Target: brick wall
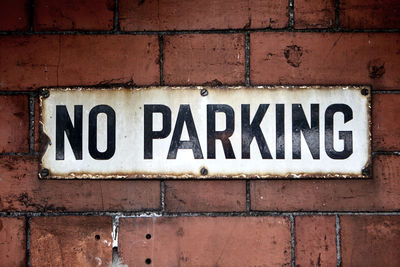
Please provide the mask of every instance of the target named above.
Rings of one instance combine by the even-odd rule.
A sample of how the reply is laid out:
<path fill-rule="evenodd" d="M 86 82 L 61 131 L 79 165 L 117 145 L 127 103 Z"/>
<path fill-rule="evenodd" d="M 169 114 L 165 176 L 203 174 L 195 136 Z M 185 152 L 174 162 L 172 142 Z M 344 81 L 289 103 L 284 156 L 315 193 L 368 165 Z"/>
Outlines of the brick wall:
<path fill-rule="evenodd" d="M 306 266 L 400 266 L 400 119 L 400 2 L 395 0 L 215 0 L 211 1 L 147 0 L 58 0 L 3 0 L 0 4 L 0 266 L 109 266 L 113 261 L 115 266 Z M 315 85 L 372 84 L 373 178 L 365 180 L 217 180 L 187 181 L 165 180 L 38 180 L 38 153 L 38 92 L 40 87 L 55 86 L 107 86 L 113 84 L 132 86 L 159 85 Z"/>

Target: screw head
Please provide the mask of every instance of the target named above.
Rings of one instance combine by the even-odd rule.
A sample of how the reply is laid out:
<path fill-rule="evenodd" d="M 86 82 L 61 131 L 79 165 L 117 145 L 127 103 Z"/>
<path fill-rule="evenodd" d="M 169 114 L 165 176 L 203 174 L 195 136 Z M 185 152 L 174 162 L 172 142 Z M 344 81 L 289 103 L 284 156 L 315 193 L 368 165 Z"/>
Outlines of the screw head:
<path fill-rule="evenodd" d="M 49 90 L 45 89 L 41 89 L 40 94 L 43 98 L 47 98 L 51 95 L 50 94 Z"/>
<path fill-rule="evenodd" d="M 200 173 L 202 176 L 203 174 L 203 176 L 208 174 L 208 170 L 207 169 L 203 167 L 204 168 L 201 168 Z"/>
<path fill-rule="evenodd" d="M 47 168 L 43 168 L 42 170 L 41 168 L 40 174 L 41 178 L 45 178 L 46 177 L 50 174 L 48 169 Z"/>
<path fill-rule="evenodd" d="M 368 89 L 364 88 L 361 90 L 361 94 L 365 96 L 367 96 L 369 93 Z"/>
<path fill-rule="evenodd" d="M 207 96 L 208 94 L 208 90 L 206 89 L 201 89 L 200 93 L 202 97 L 203 96 Z"/>

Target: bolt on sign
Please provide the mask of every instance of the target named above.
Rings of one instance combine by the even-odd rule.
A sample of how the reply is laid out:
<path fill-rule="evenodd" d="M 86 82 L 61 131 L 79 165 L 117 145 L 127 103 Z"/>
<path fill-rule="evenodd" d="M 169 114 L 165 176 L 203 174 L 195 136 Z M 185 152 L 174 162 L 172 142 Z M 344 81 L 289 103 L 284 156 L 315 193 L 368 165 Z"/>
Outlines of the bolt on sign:
<path fill-rule="evenodd" d="M 44 178 L 222 178 L 306 178 L 352 177 L 361 178 L 369 176 L 371 151 L 370 116 L 370 87 L 345 86 L 323 87 L 314 86 L 286 87 L 199 87 L 166 87 L 93 89 L 89 88 L 51 88 L 42 90 L 40 98 L 43 152 L 39 177 Z"/>

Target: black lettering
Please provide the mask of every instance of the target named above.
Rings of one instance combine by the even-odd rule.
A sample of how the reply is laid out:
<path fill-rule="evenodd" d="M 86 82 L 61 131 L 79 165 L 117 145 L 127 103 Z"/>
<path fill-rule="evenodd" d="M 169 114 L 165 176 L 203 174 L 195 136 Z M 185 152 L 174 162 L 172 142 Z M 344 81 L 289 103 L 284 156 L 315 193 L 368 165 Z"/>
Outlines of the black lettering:
<path fill-rule="evenodd" d="M 250 159 L 250 146 L 254 138 L 255 138 L 259 148 L 261 155 L 263 159 L 272 159 L 272 157 L 264 136 L 260 128 L 260 124 L 270 104 L 260 104 L 254 117 L 250 124 L 250 104 L 241 104 L 242 126 L 242 159 Z"/>
<path fill-rule="evenodd" d="M 302 132 L 310 151 L 312 155 L 313 159 L 320 159 L 320 153 L 319 114 L 319 104 L 311 104 L 311 128 L 309 125 L 305 116 L 304 111 L 301 104 L 292 104 L 292 149 L 293 149 L 292 153 L 293 159 L 301 159 L 301 132 Z"/>
<path fill-rule="evenodd" d="M 96 105 L 89 113 L 89 138 L 88 143 L 89 153 L 93 159 L 102 160 L 106 160 L 112 158 L 115 152 L 116 142 L 116 116 L 115 112 L 113 108 L 107 105 Z M 104 152 L 100 152 L 97 148 L 97 117 L 99 113 L 104 113 L 107 117 L 107 148 Z"/>
<path fill-rule="evenodd" d="M 169 107 L 164 105 L 160 105 L 156 104 L 157 105 L 144 105 L 144 159 L 153 159 L 153 139 L 161 139 L 165 138 L 170 134 L 171 128 L 171 111 Z M 163 125 L 161 131 L 153 131 L 153 113 L 162 113 L 162 123 Z"/>
<path fill-rule="evenodd" d="M 235 157 L 234 153 L 229 137 L 233 135 L 234 129 L 234 111 L 231 106 L 223 104 L 208 104 L 207 107 L 207 159 L 215 159 L 215 143 L 216 139 L 221 140 L 225 156 L 225 158 L 230 159 L 234 159 Z M 226 129 L 223 131 L 215 131 L 215 118 L 216 112 L 220 112 L 225 113 L 226 117 Z"/>
<path fill-rule="evenodd" d="M 70 144 L 76 160 L 82 160 L 82 123 L 83 125 L 82 115 L 83 105 L 74 105 L 74 124 L 73 126 L 69 116 L 68 111 L 65 105 L 57 105 L 56 108 L 56 160 L 64 160 L 65 148 L 64 131 Z"/>
<path fill-rule="evenodd" d="M 192 149 L 193 153 L 195 159 L 203 159 L 203 156 L 198 137 L 193 118 L 190 107 L 189 105 L 180 105 L 179 111 L 169 150 L 167 159 L 176 159 L 178 149 Z M 189 141 L 181 141 L 181 137 L 184 123 L 186 123 L 186 125 L 189 137 Z"/>
<path fill-rule="evenodd" d="M 339 131 L 339 139 L 344 140 L 344 149 L 341 151 L 335 151 L 333 144 L 334 140 L 333 139 L 333 135 L 334 125 L 333 127 L 334 115 L 335 113 L 339 112 L 343 113 L 344 117 L 344 124 L 353 119 L 353 114 L 352 110 L 348 105 L 344 104 L 332 104 L 326 109 L 325 116 L 325 149 L 328 156 L 333 159 L 345 159 L 349 157 L 353 152 L 353 144 L 352 131 Z"/>
<path fill-rule="evenodd" d="M 285 159 L 285 130 L 284 126 L 285 121 L 284 104 L 276 104 L 276 159 Z"/>

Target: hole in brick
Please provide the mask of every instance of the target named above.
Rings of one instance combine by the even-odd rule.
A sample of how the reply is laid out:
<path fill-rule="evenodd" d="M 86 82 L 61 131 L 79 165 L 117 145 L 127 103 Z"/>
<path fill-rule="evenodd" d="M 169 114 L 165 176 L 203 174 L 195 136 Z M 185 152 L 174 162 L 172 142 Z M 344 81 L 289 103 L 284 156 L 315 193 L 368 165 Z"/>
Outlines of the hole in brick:
<path fill-rule="evenodd" d="M 151 264 L 151 262 L 152 262 L 150 258 L 147 258 L 145 261 L 146 264 Z"/>
<path fill-rule="evenodd" d="M 146 239 L 151 239 L 152 235 L 151 237 L 151 234 L 146 234 Z"/>
<path fill-rule="evenodd" d="M 100 235 L 95 235 L 95 239 L 98 240 L 100 240 Z"/>

